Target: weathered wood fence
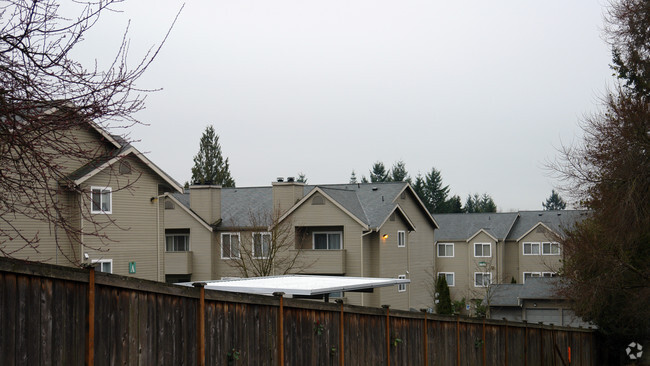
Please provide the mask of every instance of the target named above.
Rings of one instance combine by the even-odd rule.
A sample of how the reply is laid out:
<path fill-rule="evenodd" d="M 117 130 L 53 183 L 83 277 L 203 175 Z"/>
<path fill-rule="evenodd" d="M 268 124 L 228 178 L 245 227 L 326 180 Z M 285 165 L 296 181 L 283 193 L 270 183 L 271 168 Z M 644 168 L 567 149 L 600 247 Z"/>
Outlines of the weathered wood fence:
<path fill-rule="evenodd" d="M 597 338 L 592 330 L 436 316 L 430 314 L 271 297 L 206 291 L 201 287 L 187 288 L 84 270 L 0 258 L 0 365 L 231 365 L 535 365 L 596 365 Z"/>

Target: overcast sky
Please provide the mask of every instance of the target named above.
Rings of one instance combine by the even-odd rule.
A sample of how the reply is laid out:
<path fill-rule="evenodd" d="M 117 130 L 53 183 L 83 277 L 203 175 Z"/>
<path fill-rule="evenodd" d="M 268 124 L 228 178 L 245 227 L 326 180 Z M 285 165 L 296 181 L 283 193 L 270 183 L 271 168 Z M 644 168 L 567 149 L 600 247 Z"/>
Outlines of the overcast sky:
<path fill-rule="evenodd" d="M 599 109 L 599 98 L 612 83 L 609 48 L 602 39 L 603 0 L 383 1 L 291 1 L 278 0 L 188 1 L 161 53 L 137 86 L 163 89 L 147 96 L 146 109 L 136 116 L 149 126 L 135 126 L 129 134 L 141 151 L 180 183 L 188 182 L 201 135 L 208 124 L 214 125 L 238 186 L 267 186 L 277 177 L 295 176 L 304 171 L 310 184 L 346 183 L 354 169 L 358 177 L 367 176 L 373 163 L 380 160 L 388 167 L 402 159 L 412 177 L 436 167 L 453 194 L 490 193 L 501 211 L 539 209 L 557 183 L 543 166 L 556 157 L 558 146 L 580 139 L 579 120 Z M 116 49 L 129 19 L 130 58 L 134 64 L 149 47 L 160 42 L 183 2 L 177 1 L 137 0 L 115 7 L 124 12 L 105 15 L 84 42 L 83 57 L 97 58 L 101 66 Z"/>

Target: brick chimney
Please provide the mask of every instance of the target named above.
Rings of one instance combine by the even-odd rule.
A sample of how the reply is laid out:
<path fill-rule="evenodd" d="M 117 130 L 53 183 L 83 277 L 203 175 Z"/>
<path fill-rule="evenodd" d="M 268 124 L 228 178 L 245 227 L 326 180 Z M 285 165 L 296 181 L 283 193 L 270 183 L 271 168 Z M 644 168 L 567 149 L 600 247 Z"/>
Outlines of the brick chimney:
<path fill-rule="evenodd" d="M 281 214 L 288 210 L 304 196 L 304 188 L 305 184 L 300 182 L 296 182 L 293 177 L 288 177 L 285 182 L 283 178 L 278 178 L 277 181 L 272 183 L 273 203 L 274 210 L 277 210 Z"/>
<path fill-rule="evenodd" d="M 210 225 L 217 223 L 221 218 L 221 186 L 217 185 L 192 185 L 190 188 L 190 208 Z"/>

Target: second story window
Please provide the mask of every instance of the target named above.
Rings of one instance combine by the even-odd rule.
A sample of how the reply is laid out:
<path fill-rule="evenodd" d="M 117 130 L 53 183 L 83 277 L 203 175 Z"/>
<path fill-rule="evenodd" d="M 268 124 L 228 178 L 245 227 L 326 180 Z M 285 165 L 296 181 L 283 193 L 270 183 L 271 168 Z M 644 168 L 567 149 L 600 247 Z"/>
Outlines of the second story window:
<path fill-rule="evenodd" d="M 405 231 L 398 231 L 398 236 L 397 234 L 398 242 L 398 247 L 404 247 L 406 246 L 406 242 Z"/>
<path fill-rule="evenodd" d="M 166 252 L 184 252 L 189 251 L 189 230 L 166 230 Z"/>
<path fill-rule="evenodd" d="M 540 243 L 538 242 L 524 242 L 523 245 L 523 255 L 539 255 L 540 253 Z"/>
<path fill-rule="evenodd" d="M 405 283 L 401 283 L 397 285 L 398 287 L 398 292 L 405 292 L 406 290 L 406 285 Z M 398 279 L 406 279 L 406 275 L 398 275 Z"/>
<path fill-rule="evenodd" d="M 542 244 L 542 254 L 545 255 L 559 255 L 560 253 L 560 247 L 559 243 L 555 242 L 545 242 L 543 243 Z"/>
<path fill-rule="evenodd" d="M 340 250 L 342 247 L 342 232 L 313 232 L 313 249 L 320 250 Z"/>
<path fill-rule="evenodd" d="M 104 188 L 96 187 L 91 187 L 91 213 L 101 213 L 108 214 L 112 213 L 112 191 L 110 187 L 102 187 Z"/>
<path fill-rule="evenodd" d="M 240 240 L 239 233 L 221 233 L 221 258 L 223 259 L 240 258 L 239 247 Z"/>
<path fill-rule="evenodd" d="M 260 259 L 268 258 L 270 253 L 271 245 L 271 233 L 265 232 L 259 233 L 253 233 L 253 258 Z"/>
<path fill-rule="evenodd" d="M 474 256 L 477 257 L 491 257 L 491 243 L 474 243 Z"/>
<path fill-rule="evenodd" d="M 454 257 L 454 244 L 452 243 L 438 243 L 438 257 Z"/>

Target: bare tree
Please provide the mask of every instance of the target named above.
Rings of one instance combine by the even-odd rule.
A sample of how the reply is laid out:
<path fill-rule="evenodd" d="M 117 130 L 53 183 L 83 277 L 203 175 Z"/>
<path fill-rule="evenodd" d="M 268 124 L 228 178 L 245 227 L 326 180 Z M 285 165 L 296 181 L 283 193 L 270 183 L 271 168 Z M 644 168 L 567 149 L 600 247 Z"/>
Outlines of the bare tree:
<path fill-rule="evenodd" d="M 265 211 L 255 212 L 249 212 L 249 218 L 251 225 L 250 229 L 241 235 L 238 258 L 230 259 L 227 263 L 238 270 L 242 277 L 262 277 L 276 275 L 284 275 L 290 273 L 297 273 L 309 267 L 311 263 L 306 263 L 301 257 L 303 250 L 296 247 L 296 242 L 300 242 L 301 231 L 296 231 L 290 219 L 279 222 L 280 212 L 276 210 L 273 214 Z"/>
<path fill-rule="evenodd" d="M 127 127 L 138 123 L 133 114 L 142 109 L 146 90 L 138 89 L 135 83 L 156 56 L 162 44 L 152 49 L 131 68 L 127 61 L 128 42 L 126 29 L 122 43 L 108 68 L 101 70 L 95 66 L 88 68 L 72 58 L 72 51 L 81 45 L 86 32 L 96 24 L 102 14 L 108 11 L 119 1 L 75 2 L 81 11 L 72 19 L 65 18 L 58 13 L 60 4 L 55 0 L 9 0 L 0 4 L 0 255 L 12 256 L 25 249 L 38 253 L 39 233 L 26 233 L 17 223 L 21 217 L 49 224 L 52 231 L 62 233 L 55 236 L 57 245 L 61 245 L 60 237 L 77 238 L 83 235 L 104 238 L 103 229 L 114 222 L 101 222 L 87 212 L 90 208 L 80 202 L 72 203 L 64 198 L 68 192 L 85 198 L 90 195 L 72 182 L 70 173 L 91 161 L 97 163 L 120 153 L 81 140 L 69 131 L 88 129 L 91 123 L 105 131 L 110 127 Z M 89 223 L 82 228 L 77 225 L 79 214 Z M 116 139 L 123 145 L 128 144 L 120 138 L 106 134 L 105 139 Z M 129 185 L 124 183 L 121 189 L 127 189 Z M 68 258 L 74 263 L 79 262 L 74 258 Z"/>

